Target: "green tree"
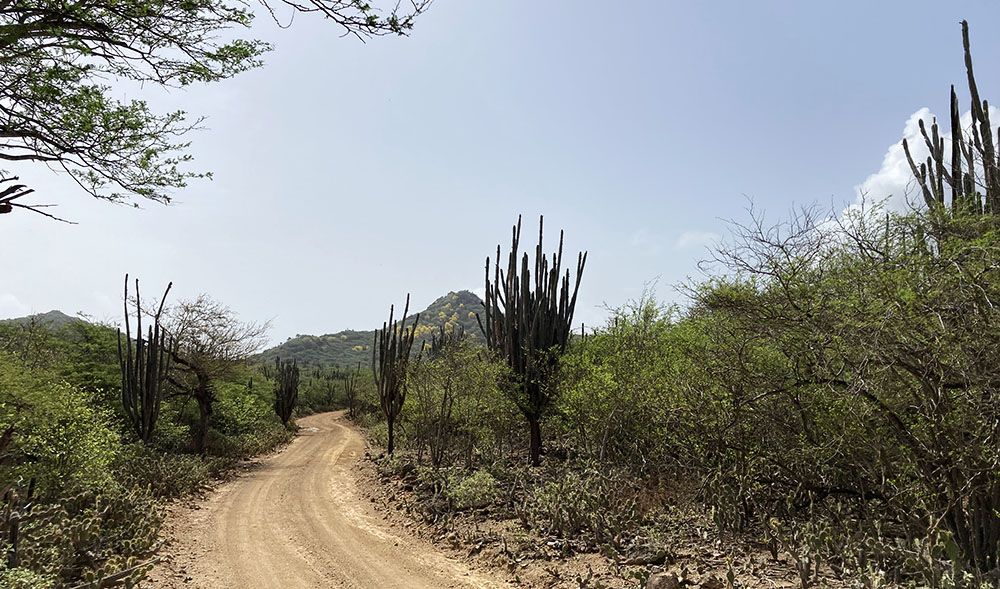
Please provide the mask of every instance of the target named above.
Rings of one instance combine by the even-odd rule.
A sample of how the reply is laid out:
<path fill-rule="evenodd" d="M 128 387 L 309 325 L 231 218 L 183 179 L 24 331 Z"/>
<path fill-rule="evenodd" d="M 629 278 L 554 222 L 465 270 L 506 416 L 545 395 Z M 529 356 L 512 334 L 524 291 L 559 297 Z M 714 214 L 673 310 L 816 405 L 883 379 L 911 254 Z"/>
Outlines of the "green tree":
<path fill-rule="evenodd" d="M 0 0 L 0 161 L 12 164 L 41 163 L 68 173 L 84 191 L 97 198 L 120 202 L 144 199 L 167 203 L 173 190 L 184 187 L 189 180 L 207 175 L 188 169 L 187 133 L 198 126 L 199 120 L 189 120 L 183 112 L 154 113 L 143 100 L 120 101 L 114 98 L 108 79 L 157 86 L 182 86 L 225 79 L 258 66 L 269 45 L 258 40 L 234 38 L 231 29 L 249 29 L 254 16 L 249 3 L 226 0 L 88 0 L 76 3 L 45 0 Z M 405 11 L 381 12 L 374 4 L 349 0 L 260 0 L 260 6 L 275 16 L 275 9 L 283 6 L 295 12 L 316 13 L 339 25 L 346 34 L 362 37 L 406 33 L 431 0 L 418 0 Z M 17 200 L 34 191 L 15 176 L 0 169 L 0 215 L 18 207 L 51 216 L 39 208 Z"/>
<path fill-rule="evenodd" d="M 409 388 L 413 393 L 408 400 L 408 421 L 420 458 L 426 448 L 432 467 L 438 468 L 461 457 L 471 467 L 474 452 L 486 436 L 479 423 L 491 421 L 490 409 L 504 404 L 497 387 L 502 365 L 492 359 L 481 346 L 464 336 L 460 328 L 446 332 L 443 326 L 433 340 L 428 356 L 415 366 L 410 377 Z"/>
<path fill-rule="evenodd" d="M 580 453 L 603 463 L 613 463 L 639 470 L 652 470 L 663 466 L 670 445 L 665 442 L 676 427 L 673 416 L 675 401 L 672 397 L 673 374 L 678 368 L 676 310 L 661 305 L 648 293 L 639 299 L 611 311 L 612 315 L 605 326 L 582 338 L 576 338 L 562 361 L 557 414 L 572 426 L 567 433 L 572 436 Z"/>

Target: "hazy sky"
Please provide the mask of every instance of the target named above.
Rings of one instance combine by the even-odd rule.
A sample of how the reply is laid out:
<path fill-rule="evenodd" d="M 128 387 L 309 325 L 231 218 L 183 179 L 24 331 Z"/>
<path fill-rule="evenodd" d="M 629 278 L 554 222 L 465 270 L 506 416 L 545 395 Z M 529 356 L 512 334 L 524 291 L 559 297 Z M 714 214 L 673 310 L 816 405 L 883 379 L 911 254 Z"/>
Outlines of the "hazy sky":
<path fill-rule="evenodd" d="M 142 96 L 161 108 L 179 108 L 207 116 L 206 128 L 191 137 L 197 167 L 214 171 L 215 180 L 195 183 L 168 208 L 148 202 L 139 210 L 89 199 L 43 167 L 15 170 L 45 191 L 35 202 L 60 202 L 57 213 L 80 223 L 72 227 L 22 212 L 0 216 L 0 318 L 56 309 L 113 320 L 120 316 L 122 274 L 138 275 L 148 295 L 174 280 L 173 299 L 207 292 L 250 320 L 273 319 L 272 341 L 298 334 L 374 327 L 409 291 L 418 310 L 449 290 L 482 290 L 484 258 L 509 238 L 510 225 L 523 213 L 529 237 L 540 212 L 545 214 L 552 249 L 563 227 L 570 252 L 590 250 L 577 319 L 594 325 L 603 319 L 602 304 L 620 305 L 657 278 L 660 297 L 676 301 L 672 285 L 694 275 L 711 239 L 726 232 L 724 219 L 743 219 L 748 197 L 777 220 L 795 204 L 816 202 L 840 208 L 854 200 L 862 183 L 876 196 L 902 193 L 907 179 L 896 143 L 915 128 L 913 113 L 947 113 L 948 84 L 964 82 L 959 20 L 970 19 L 981 91 L 986 98 L 1000 95 L 1000 39 L 991 29 L 1000 11 L 995 2 L 745 2 L 437 0 L 409 38 L 358 42 L 318 19 L 298 17 L 288 31 L 261 17 L 254 34 L 276 44 L 264 68 L 221 83 L 180 91 L 122 92 L 122 97 Z"/>

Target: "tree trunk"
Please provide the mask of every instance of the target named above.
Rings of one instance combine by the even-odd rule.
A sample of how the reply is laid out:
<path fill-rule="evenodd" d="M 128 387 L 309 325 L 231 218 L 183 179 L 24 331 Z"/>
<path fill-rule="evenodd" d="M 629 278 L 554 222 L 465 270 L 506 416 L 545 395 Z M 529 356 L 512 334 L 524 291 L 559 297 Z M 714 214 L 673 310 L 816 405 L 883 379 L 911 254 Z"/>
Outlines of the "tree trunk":
<path fill-rule="evenodd" d="M 1000 519 L 996 518 L 997 506 L 1000 502 L 1000 485 L 990 485 L 970 493 L 966 504 L 951 503 L 947 508 L 945 522 L 954 534 L 954 538 L 966 559 L 975 567 L 984 572 L 997 568 L 1000 551 Z M 961 496 L 961 491 L 955 490 L 947 494 L 951 496 Z"/>
<path fill-rule="evenodd" d="M 18 558 L 19 536 L 19 522 L 16 520 L 9 522 L 8 542 L 7 565 L 10 570 L 19 566 Z"/>
<path fill-rule="evenodd" d="M 530 444 L 529 449 L 530 461 L 532 466 L 540 466 L 540 458 L 542 443 L 540 421 L 537 417 L 528 417 L 530 432 Z"/>
<path fill-rule="evenodd" d="M 388 419 L 387 422 L 388 431 L 387 448 L 387 453 L 391 456 L 394 452 L 394 419 Z"/>
<path fill-rule="evenodd" d="M 205 397 L 198 397 L 199 413 L 199 427 L 196 438 L 196 449 L 200 455 L 204 457 L 207 453 L 207 449 L 209 426 L 209 420 L 212 413 L 211 402 L 209 398 Z"/>

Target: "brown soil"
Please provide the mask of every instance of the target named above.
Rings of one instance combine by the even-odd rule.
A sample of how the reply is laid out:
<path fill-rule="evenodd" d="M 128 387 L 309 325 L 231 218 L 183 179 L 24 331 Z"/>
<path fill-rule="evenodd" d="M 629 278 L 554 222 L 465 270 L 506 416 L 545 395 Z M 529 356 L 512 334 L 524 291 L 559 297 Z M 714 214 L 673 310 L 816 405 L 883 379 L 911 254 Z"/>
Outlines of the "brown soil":
<path fill-rule="evenodd" d="M 428 515 L 426 498 L 416 491 L 410 477 L 388 474 L 378 467 L 383 457 L 371 456 L 360 464 L 361 489 L 390 521 L 436 543 L 441 550 L 482 570 L 500 571 L 517 586 L 541 589 L 635 589 L 644 587 L 650 574 L 672 572 L 679 578 L 684 589 L 726 589 L 728 574 L 733 573 L 735 587 L 739 589 L 793 589 L 801 587 L 792 557 L 784 553 L 774 560 L 764 546 L 752 538 L 729 535 L 720 536 L 708 513 L 694 505 L 671 507 L 669 517 L 659 522 L 655 538 L 637 538 L 636 546 L 622 554 L 601 554 L 556 537 L 548 537 L 526 529 L 513 515 L 498 508 L 477 509 L 455 512 L 435 522 Z M 846 584 L 831 577 L 825 567 L 820 580 L 813 586 L 825 589 L 843 589 Z"/>
<path fill-rule="evenodd" d="M 300 434 L 284 451 L 259 461 L 247 474 L 220 486 L 197 505 L 173 508 L 164 531 L 165 545 L 162 562 L 150 574 L 149 586 L 163 588 L 243 589 L 344 587 L 361 588 L 409 588 L 413 589 L 466 587 L 489 588 L 510 586 L 492 576 L 478 573 L 405 530 L 389 525 L 359 493 L 354 468 L 364 451 L 364 440 L 339 412 L 315 415 L 299 420 Z"/>

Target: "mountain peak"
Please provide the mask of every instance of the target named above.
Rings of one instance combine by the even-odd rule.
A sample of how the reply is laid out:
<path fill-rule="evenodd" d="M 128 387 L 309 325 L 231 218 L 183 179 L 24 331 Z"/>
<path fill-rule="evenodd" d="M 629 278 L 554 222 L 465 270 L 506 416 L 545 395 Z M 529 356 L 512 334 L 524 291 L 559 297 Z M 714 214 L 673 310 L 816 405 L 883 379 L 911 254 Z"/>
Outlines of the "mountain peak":
<path fill-rule="evenodd" d="M 52 310 L 45 313 L 34 314 L 22 317 L 0 320 L 0 323 L 23 325 L 31 324 L 32 323 L 45 326 L 53 329 L 57 329 L 66 325 L 82 321 L 82 319 L 68 315 L 58 310 Z"/>
<path fill-rule="evenodd" d="M 351 367 L 359 363 L 368 364 L 371 360 L 371 347 L 374 335 L 374 329 L 365 331 L 348 330 L 322 335 L 299 335 L 263 352 L 260 357 L 271 362 L 276 356 L 285 359 L 295 359 L 301 365 Z M 425 309 L 419 312 L 420 318 L 415 337 L 418 342 L 422 340 L 429 342 L 432 336 L 442 325 L 451 330 L 460 325 L 470 337 L 481 340 L 482 336 L 475 316 L 482 308 L 482 300 L 469 290 L 450 291 L 438 298 Z M 416 315 L 416 311 L 407 316 L 410 322 Z"/>

